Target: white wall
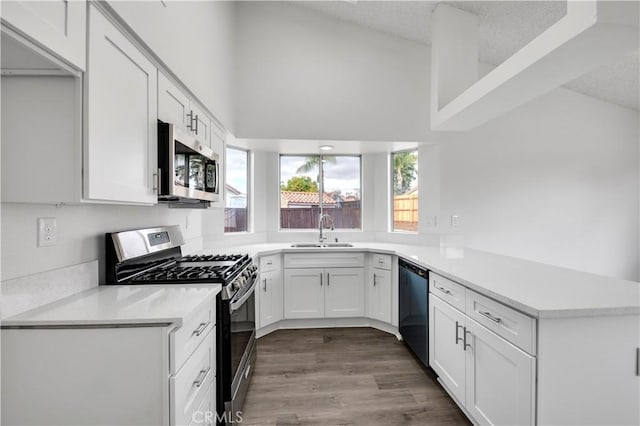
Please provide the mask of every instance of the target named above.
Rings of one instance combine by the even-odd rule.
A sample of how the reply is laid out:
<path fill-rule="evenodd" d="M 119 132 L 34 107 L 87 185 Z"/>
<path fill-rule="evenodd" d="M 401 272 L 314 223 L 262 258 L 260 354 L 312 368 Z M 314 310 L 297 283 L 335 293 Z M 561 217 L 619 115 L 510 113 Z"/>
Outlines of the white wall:
<path fill-rule="evenodd" d="M 640 279 L 639 240 L 638 113 L 562 89 L 558 90 L 468 133 L 429 132 L 429 48 L 330 18 L 316 12 L 281 3 L 246 3 L 238 4 L 237 116 L 239 136 L 260 138 L 410 140 L 436 144 L 420 146 L 420 228 L 418 234 L 388 234 L 388 216 L 387 178 L 387 154 L 370 155 L 377 173 L 363 180 L 363 192 L 374 191 L 372 225 L 363 232 L 344 236 L 355 240 L 372 236 L 379 241 L 437 245 L 450 234 L 461 237 L 468 247 L 629 279 Z M 267 213 L 268 240 L 313 239 L 314 233 L 277 233 L 277 192 L 275 185 Z M 451 229 L 450 215 L 460 214 L 462 225 Z M 438 227 L 426 227 L 427 216 L 437 216 Z M 278 182 L 277 169 L 270 169 L 267 181 Z M 373 182 L 374 190 L 366 188 Z"/>
<path fill-rule="evenodd" d="M 238 2 L 237 7 L 237 26 L 236 97 L 237 137 L 250 138 L 416 141 L 423 140 L 428 131 L 428 123 L 425 119 L 429 113 L 427 73 L 428 67 L 428 50 L 426 46 L 357 26 L 288 3 L 272 2 Z"/>
<path fill-rule="evenodd" d="M 100 266 L 100 281 L 104 280 L 104 233 L 136 228 L 164 225 L 181 225 L 184 236 L 187 241 L 187 250 L 197 250 L 202 248 L 202 211 L 189 209 L 170 209 L 165 206 L 143 207 L 135 206 L 93 205 L 67 206 L 58 207 L 51 205 L 2 203 L 1 229 L 2 241 L 1 259 L 2 269 L 2 281 L 90 261 L 98 259 Z M 37 247 L 37 217 L 53 217 L 57 218 L 58 239 L 56 247 Z"/>
<path fill-rule="evenodd" d="M 234 61 L 234 3 L 225 1 L 188 1 L 168 0 L 163 2 L 157 1 L 109 1 L 110 4 L 116 11 L 199 99 L 227 129 L 234 133 L 233 65 Z"/>
<path fill-rule="evenodd" d="M 451 214 L 460 214 L 465 244 L 470 247 L 625 279 L 639 280 L 638 222 L 639 210 L 638 113 L 563 89 L 557 90 L 473 131 L 449 137 L 441 141 L 441 215 L 445 223 Z"/>

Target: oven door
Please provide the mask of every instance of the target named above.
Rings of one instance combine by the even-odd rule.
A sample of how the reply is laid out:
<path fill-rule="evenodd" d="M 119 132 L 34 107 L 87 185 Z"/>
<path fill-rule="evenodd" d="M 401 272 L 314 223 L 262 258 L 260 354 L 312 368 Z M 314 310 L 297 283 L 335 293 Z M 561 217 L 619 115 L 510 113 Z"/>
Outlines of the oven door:
<path fill-rule="evenodd" d="M 247 291 L 233 297 L 229 304 L 230 320 L 231 376 L 232 377 L 230 409 L 234 412 L 241 410 L 246 393 L 255 356 L 256 325 L 255 322 L 255 289 L 257 280 L 255 278 Z"/>

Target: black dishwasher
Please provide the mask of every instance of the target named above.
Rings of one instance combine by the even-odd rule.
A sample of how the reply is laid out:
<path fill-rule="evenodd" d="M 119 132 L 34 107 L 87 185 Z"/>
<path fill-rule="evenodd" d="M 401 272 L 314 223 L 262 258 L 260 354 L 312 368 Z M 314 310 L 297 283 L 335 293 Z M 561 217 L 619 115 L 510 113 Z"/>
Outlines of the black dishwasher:
<path fill-rule="evenodd" d="M 428 364 L 428 274 L 426 269 L 401 258 L 398 262 L 399 268 L 399 330 L 403 339 L 409 347 L 422 362 L 426 367 Z"/>

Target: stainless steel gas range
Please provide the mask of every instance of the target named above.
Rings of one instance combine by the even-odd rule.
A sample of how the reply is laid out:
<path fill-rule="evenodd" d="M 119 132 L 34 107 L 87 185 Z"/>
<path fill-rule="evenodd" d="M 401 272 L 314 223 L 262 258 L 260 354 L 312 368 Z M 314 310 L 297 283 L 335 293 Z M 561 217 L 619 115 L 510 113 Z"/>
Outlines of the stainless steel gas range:
<path fill-rule="evenodd" d="M 183 256 L 181 248 L 184 242 L 179 226 L 167 226 L 110 233 L 106 233 L 106 284 L 222 284 L 222 290 L 217 299 L 217 405 L 218 419 L 231 423 L 242 409 L 255 359 L 255 292 L 257 268 L 248 255 L 244 254 Z"/>

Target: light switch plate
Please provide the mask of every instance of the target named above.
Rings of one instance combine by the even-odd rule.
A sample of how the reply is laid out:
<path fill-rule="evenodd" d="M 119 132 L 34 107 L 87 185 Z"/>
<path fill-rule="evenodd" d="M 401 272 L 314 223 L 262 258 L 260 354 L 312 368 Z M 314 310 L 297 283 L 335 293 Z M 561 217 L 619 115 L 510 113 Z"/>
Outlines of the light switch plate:
<path fill-rule="evenodd" d="M 458 227 L 460 224 L 460 216 L 458 215 L 452 215 L 451 218 L 451 226 L 454 227 Z"/>
<path fill-rule="evenodd" d="M 56 218 L 38 218 L 38 247 L 55 246 L 57 242 L 57 223 Z"/>

